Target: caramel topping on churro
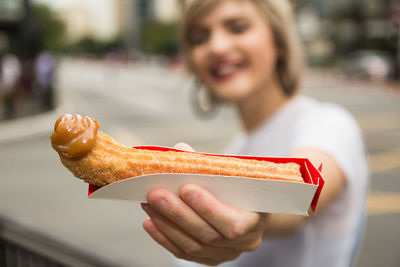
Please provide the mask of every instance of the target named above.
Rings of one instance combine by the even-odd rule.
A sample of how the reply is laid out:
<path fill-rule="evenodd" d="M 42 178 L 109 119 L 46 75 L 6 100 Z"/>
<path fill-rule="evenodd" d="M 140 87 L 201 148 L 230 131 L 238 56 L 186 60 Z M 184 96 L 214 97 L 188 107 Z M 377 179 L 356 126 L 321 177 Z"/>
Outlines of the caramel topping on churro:
<path fill-rule="evenodd" d="M 87 116 L 83 117 L 77 114 L 65 114 L 60 116 L 56 122 L 54 128 L 54 133 L 50 136 L 52 147 L 62 155 L 68 158 L 78 158 L 86 155 L 94 146 L 97 133 L 97 129 L 99 128 L 99 123 L 98 121 Z"/>

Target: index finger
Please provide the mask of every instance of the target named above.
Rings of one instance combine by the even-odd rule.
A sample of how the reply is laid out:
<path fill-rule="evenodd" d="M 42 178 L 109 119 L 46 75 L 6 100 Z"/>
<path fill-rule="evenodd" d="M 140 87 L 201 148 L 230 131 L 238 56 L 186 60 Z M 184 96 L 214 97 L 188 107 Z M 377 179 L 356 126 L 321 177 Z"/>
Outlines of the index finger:
<path fill-rule="evenodd" d="M 180 194 L 185 203 L 191 207 L 201 217 L 211 225 L 227 239 L 235 239 L 251 231 L 259 225 L 260 221 L 260 214 L 232 207 L 224 203 L 219 200 L 207 190 L 195 184 L 186 184 L 180 188 Z"/>

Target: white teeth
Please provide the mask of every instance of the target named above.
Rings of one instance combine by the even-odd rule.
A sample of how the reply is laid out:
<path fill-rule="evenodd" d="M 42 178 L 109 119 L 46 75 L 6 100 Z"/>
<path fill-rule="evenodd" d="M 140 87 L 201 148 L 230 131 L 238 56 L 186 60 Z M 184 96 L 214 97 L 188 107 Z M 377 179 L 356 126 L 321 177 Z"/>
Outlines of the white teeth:
<path fill-rule="evenodd" d="M 216 70 L 216 74 L 219 75 L 227 75 L 233 72 L 237 69 L 237 67 L 233 65 L 225 65 L 218 67 Z"/>

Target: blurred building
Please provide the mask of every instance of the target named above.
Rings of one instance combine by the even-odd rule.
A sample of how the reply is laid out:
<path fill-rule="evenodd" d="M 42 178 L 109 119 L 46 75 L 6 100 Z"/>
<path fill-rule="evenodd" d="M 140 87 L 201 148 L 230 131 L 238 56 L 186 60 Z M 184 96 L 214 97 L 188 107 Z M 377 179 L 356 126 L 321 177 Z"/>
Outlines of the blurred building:
<path fill-rule="evenodd" d="M 371 76 L 366 72 L 379 72 L 380 79 L 385 79 L 391 77 L 400 77 L 400 22 L 400 12 L 396 12 L 396 6 L 400 11 L 400 0 L 395 0 L 296 0 L 297 23 L 311 64 L 318 64 L 333 65 L 345 61 L 359 62 L 359 64 L 348 64 L 351 73 L 362 73 L 366 76 Z"/>
<path fill-rule="evenodd" d="M 343 42 L 352 41 L 350 39 L 360 42 L 373 39 L 384 39 L 389 35 L 388 6 L 388 0 L 337 0 L 335 1 L 319 0 L 316 1 L 320 17 L 328 20 L 333 24 L 332 27 L 336 31 L 336 35 L 344 38 Z"/>
<path fill-rule="evenodd" d="M 6 51 L 10 45 L 10 35 L 13 29 L 17 28 L 22 19 L 24 11 L 23 6 L 23 1 L 15 1 L 9 0 L 7 1 L 1 1 L 0 4 L 0 50 L 2 53 Z"/>
<path fill-rule="evenodd" d="M 98 40 L 108 40 L 125 34 L 128 43 L 135 45 L 139 43 L 139 30 L 142 23 L 148 20 L 158 20 L 164 22 L 169 22 L 177 20 L 179 9 L 178 0 L 67 0 L 32 0 L 35 2 L 47 4 L 58 13 L 65 23 L 67 32 L 67 40 L 73 42 L 85 37 L 91 37 Z M 11 2 L 19 2 L 12 0 L 1 0 Z"/>
<path fill-rule="evenodd" d="M 163 22 L 176 22 L 180 17 L 180 13 L 181 9 L 180 2 L 182 1 L 176 0 L 155 0 L 155 6 L 154 4 L 155 12 L 155 17 L 159 20 Z"/>
<path fill-rule="evenodd" d="M 0 24 L 3 26 L 10 25 L 22 20 L 23 17 L 25 13 L 24 5 L 27 4 L 22 0 L 3 0 L 1 1 L 0 2 Z"/>
<path fill-rule="evenodd" d="M 44 0 L 32 0 L 33 2 L 40 3 L 44 3 L 57 12 L 66 25 L 66 38 L 68 42 L 74 42 L 85 37 L 90 37 L 99 40 L 109 40 L 121 34 L 125 19 L 125 2 L 130 2 L 123 0 Z"/>
<path fill-rule="evenodd" d="M 34 28 L 32 24 L 32 17 L 29 0 L 0 0 L 0 52 L 6 52 L 12 50 L 11 52 L 26 56 L 34 55 L 36 43 Z"/>
<path fill-rule="evenodd" d="M 132 47 L 139 48 L 141 41 L 141 31 L 145 23 L 151 21 L 157 21 L 163 23 L 171 23 L 175 22 L 179 19 L 180 5 L 180 0 L 128 0 L 130 6 L 127 10 L 129 14 L 125 16 L 128 18 L 125 22 L 125 26 L 124 30 L 126 42 L 128 47 Z"/>

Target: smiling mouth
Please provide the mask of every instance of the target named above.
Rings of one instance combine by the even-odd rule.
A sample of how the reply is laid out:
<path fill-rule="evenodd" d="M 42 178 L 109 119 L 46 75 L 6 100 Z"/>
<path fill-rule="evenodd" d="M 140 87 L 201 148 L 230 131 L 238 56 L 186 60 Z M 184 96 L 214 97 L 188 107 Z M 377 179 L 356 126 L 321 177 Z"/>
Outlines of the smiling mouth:
<path fill-rule="evenodd" d="M 210 69 L 210 73 L 213 78 L 214 79 L 218 81 L 224 81 L 229 79 L 233 77 L 237 74 L 243 69 L 244 65 L 245 64 L 239 63 L 235 64 L 219 64 L 215 66 Z"/>

